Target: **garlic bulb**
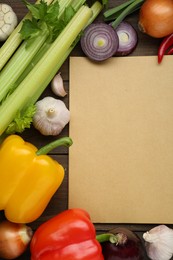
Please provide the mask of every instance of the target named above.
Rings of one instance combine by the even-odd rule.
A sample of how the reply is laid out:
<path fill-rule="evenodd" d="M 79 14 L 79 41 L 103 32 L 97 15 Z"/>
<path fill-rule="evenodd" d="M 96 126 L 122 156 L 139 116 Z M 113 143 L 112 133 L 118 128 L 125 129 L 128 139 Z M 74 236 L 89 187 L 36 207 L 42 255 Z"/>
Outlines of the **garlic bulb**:
<path fill-rule="evenodd" d="M 18 21 L 16 13 L 13 10 L 8 4 L 1 3 L 0 6 L 0 41 L 5 41 L 12 32 L 16 26 Z"/>
<path fill-rule="evenodd" d="M 147 254 L 150 259 L 155 260 L 170 260 L 173 255 L 173 230 L 169 228 L 165 225 L 160 225 L 155 227 L 149 231 L 143 234 L 143 237 L 145 241 L 145 245 Z"/>
<path fill-rule="evenodd" d="M 58 135 L 63 129 L 70 119 L 70 112 L 66 107 L 63 101 L 56 99 L 52 97 L 46 97 L 41 100 L 37 102 L 36 103 L 36 112 L 33 118 L 33 123 L 34 127 L 38 130 L 44 135 Z"/>
<path fill-rule="evenodd" d="M 67 95 L 66 90 L 65 92 L 63 80 L 61 76 L 61 75 L 60 71 L 53 79 L 51 82 L 51 88 L 54 94 L 58 96 L 65 97 L 63 96 Z"/>

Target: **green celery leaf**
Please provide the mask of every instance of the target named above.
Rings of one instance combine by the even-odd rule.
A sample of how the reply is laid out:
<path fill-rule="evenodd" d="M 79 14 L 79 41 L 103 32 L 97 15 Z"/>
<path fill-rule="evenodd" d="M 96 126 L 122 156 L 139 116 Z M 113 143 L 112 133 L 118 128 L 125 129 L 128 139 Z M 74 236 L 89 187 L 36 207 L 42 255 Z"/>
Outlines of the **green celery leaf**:
<path fill-rule="evenodd" d="M 54 39 L 59 35 L 69 22 L 72 18 L 74 16 L 75 12 L 74 8 L 71 6 L 69 6 L 65 8 L 63 15 L 61 18 L 62 19 L 58 19 L 54 21 L 54 24 L 52 32 L 52 40 L 56 40 Z"/>
<path fill-rule="evenodd" d="M 48 6 L 46 16 L 45 14 L 44 21 L 47 22 L 48 24 L 52 24 L 52 25 L 58 20 L 60 5 L 59 7 L 59 3 L 58 1 L 54 3 L 52 3 L 52 4 Z"/>
<path fill-rule="evenodd" d="M 54 41 L 57 37 L 62 31 L 65 27 L 65 24 L 63 20 L 58 20 L 57 19 L 56 24 L 53 29 L 52 32 L 52 37 L 48 39 L 50 40 L 51 38 L 51 41 Z"/>
<path fill-rule="evenodd" d="M 51 41 L 63 30 L 65 26 L 64 26 L 63 22 L 58 19 L 60 6 L 58 1 L 55 2 L 50 5 L 46 5 L 48 4 L 43 0 L 41 0 L 39 4 L 31 4 L 29 3 L 25 0 L 23 0 L 27 7 L 30 11 L 32 15 L 32 19 L 31 20 L 27 19 L 23 22 L 23 25 L 20 31 L 22 38 L 22 39 L 27 41 L 26 47 L 30 46 L 36 37 L 40 34 L 45 30 L 49 30 L 49 41 Z"/>
<path fill-rule="evenodd" d="M 37 19 L 41 19 L 45 16 L 44 15 L 47 11 L 47 3 L 45 1 L 41 0 L 39 4 L 32 4 L 25 0 L 23 0 L 24 4 L 26 5 L 28 9 L 31 13 L 33 18 Z"/>
<path fill-rule="evenodd" d="M 67 8 L 66 6 L 64 13 L 63 20 L 65 24 L 66 26 L 70 20 L 71 20 L 75 13 L 75 11 L 73 7 L 72 6 L 68 6 Z"/>
<path fill-rule="evenodd" d="M 20 31 L 20 32 L 22 39 L 25 39 L 26 40 L 32 37 L 37 37 L 40 32 L 40 29 L 36 20 L 34 19 L 32 19 L 32 21 L 28 19 L 27 19 L 25 20 L 24 21 L 22 27 Z"/>
<path fill-rule="evenodd" d="M 6 130 L 6 134 L 22 133 L 26 128 L 30 128 L 31 124 L 33 120 L 33 117 L 36 111 L 36 106 L 34 105 L 30 105 L 23 113 L 19 111 L 15 118 L 10 124 Z"/>

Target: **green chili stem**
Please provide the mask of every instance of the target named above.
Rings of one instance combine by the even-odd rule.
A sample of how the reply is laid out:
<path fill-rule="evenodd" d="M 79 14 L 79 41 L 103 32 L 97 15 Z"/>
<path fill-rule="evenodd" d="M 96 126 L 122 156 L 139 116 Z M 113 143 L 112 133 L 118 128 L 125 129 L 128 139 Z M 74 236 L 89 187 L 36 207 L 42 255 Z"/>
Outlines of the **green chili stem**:
<path fill-rule="evenodd" d="M 104 233 L 106 234 L 100 234 L 96 236 L 97 241 L 100 243 L 107 242 L 108 241 L 112 243 L 116 243 L 116 245 L 119 241 L 119 237 L 113 234 L 109 233 Z"/>
<path fill-rule="evenodd" d="M 118 19 L 114 19 L 116 20 L 111 23 L 113 24 L 111 24 L 114 29 L 123 21 L 125 17 L 139 6 L 141 6 L 143 4 L 144 0 L 135 0 L 134 2 L 127 6 L 117 18 Z"/>
<path fill-rule="evenodd" d="M 57 147 L 62 146 L 67 146 L 67 147 L 71 146 L 73 142 L 71 138 L 69 137 L 63 137 L 61 138 L 56 140 L 50 143 L 39 149 L 36 153 L 38 155 L 44 155 L 49 153 L 49 152 Z"/>

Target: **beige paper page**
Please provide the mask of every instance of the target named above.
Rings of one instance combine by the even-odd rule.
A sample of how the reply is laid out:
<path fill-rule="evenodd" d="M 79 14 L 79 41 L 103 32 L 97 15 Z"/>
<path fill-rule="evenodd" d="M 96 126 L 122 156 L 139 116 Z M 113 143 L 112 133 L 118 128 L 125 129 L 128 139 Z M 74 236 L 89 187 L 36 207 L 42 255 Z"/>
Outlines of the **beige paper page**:
<path fill-rule="evenodd" d="M 148 57 L 130 57 L 112 58 L 105 62 L 97 64 L 90 61 L 86 58 L 74 57 L 70 58 L 70 109 L 71 113 L 70 130 L 70 135 L 74 142 L 69 151 L 69 208 L 78 207 L 86 209 L 91 216 L 93 223 L 173 223 L 173 56 L 166 56 L 161 64 L 157 65 L 157 57 Z"/>

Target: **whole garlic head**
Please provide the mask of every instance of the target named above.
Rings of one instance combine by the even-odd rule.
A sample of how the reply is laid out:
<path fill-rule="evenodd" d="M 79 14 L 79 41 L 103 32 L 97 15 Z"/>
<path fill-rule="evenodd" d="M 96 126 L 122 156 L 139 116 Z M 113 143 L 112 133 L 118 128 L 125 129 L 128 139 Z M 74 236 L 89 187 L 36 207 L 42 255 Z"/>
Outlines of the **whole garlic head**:
<path fill-rule="evenodd" d="M 158 226 L 157 226 L 143 234 L 143 237 L 145 241 L 145 245 L 147 254 L 150 259 L 155 260 L 168 260 L 172 258 L 173 254 L 173 230 L 168 227 L 165 225 L 160 225 Z"/>
<path fill-rule="evenodd" d="M 0 41 L 5 41 L 12 32 L 16 26 L 18 21 L 16 13 L 13 10 L 10 5 L 2 3 L 0 5 Z"/>
<path fill-rule="evenodd" d="M 33 118 L 33 124 L 36 129 L 40 131 L 41 134 L 46 135 L 52 135 L 54 136 L 59 134 L 63 129 L 70 119 L 70 112 L 65 105 L 63 101 L 56 99 L 52 97 L 46 97 L 41 100 L 37 102 L 36 103 L 36 112 Z"/>

